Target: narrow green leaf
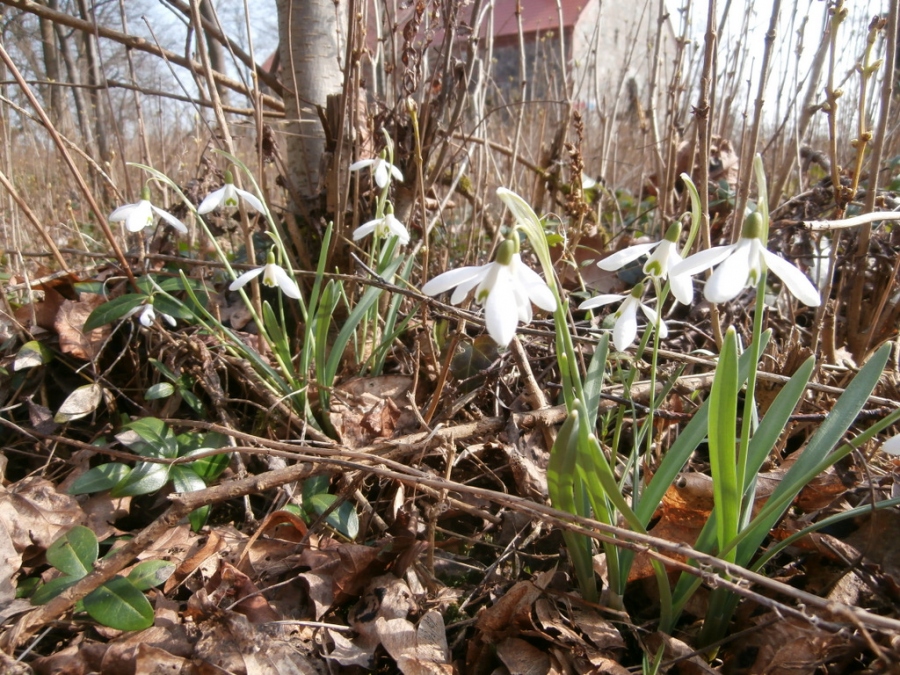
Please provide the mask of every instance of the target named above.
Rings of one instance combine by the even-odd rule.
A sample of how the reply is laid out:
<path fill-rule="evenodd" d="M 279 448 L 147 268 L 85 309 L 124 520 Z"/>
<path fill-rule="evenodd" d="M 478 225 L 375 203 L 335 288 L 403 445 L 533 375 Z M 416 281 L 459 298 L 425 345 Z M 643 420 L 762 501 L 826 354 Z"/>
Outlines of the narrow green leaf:
<path fill-rule="evenodd" d="M 106 463 L 93 468 L 76 478 L 67 492 L 72 495 L 87 494 L 109 490 L 124 479 L 132 469 L 123 463 Z"/>
<path fill-rule="evenodd" d="M 585 399 L 585 406 L 588 416 L 588 428 L 594 429 L 597 422 L 604 375 L 609 351 L 608 346 L 611 333 L 605 332 L 596 346 L 585 376 L 583 388 Z"/>
<path fill-rule="evenodd" d="M 53 542 L 46 552 L 47 561 L 54 567 L 65 574 L 77 579 L 86 575 L 92 568 L 99 554 L 99 545 L 95 534 L 88 528 L 80 525 L 74 527 L 62 536 Z"/>
<path fill-rule="evenodd" d="M 126 294 L 104 303 L 93 310 L 86 321 L 83 327 L 83 331 L 86 332 L 110 323 L 123 317 L 131 310 L 139 306 L 147 300 L 147 296 L 140 294 Z"/>
<path fill-rule="evenodd" d="M 85 610 L 93 619 L 106 626 L 125 631 L 136 631 L 148 628 L 153 625 L 154 613 L 153 608 L 143 593 L 124 577 L 117 576 L 85 597 L 83 601 Z"/>
<path fill-rule="evenodd" d="M 139 591 L 144 591 L 164 583 L 176 569 L 176 565 L 168 561 L 160 560 L 149 560 L 136 565 L 130 572 L 127 577 L 128 581 Z"/>
<path fill-rule="evenodd" d="M 739 489 L 736 458 L 737 438 L 737 409 L 739 389 L 738 373 L 737 337 L 734 328 L 729 328 L 725 337 L 710 394 L 708 437 L 711 475 L 713 480 L 714 501 L 717 511 L 717 534 L 720 551 L 724 548 L 738 532 L 741 509 L 741 497 L 743 490 Z M 733 550 L 725 559 L 734 562 Z"/>

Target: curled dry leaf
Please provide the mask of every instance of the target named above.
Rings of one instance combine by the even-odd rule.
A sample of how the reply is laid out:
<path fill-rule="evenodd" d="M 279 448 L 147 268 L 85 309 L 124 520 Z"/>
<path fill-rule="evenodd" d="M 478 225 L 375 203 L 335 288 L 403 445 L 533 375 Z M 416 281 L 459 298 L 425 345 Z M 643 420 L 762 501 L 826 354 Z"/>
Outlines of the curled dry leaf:
<path fill-rule="evenodd" d="M 59 336 L 60 350 L 64 353 L 78 359 L 88 361 L 97 357 L 104 342 L 109 336 L 111 329 L 108 324 L 85 333 L 83 329 L 85 323 L 93 310 L 107 300 L 98 294 L 84 294 L 81 301 L 63 300 L 54 319 L 53 327 Z"/>

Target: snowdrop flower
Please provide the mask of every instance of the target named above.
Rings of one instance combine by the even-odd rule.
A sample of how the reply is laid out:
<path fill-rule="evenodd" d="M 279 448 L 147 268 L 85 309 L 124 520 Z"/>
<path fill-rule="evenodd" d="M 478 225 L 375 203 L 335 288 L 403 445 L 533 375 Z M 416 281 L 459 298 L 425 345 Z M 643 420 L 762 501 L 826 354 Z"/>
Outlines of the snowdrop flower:
<path fill-rule="evenodd" d="M 597 187 L 597 181 L 587 174 L 582 172 L 581 183 L 582 191 L 587 191 L 593 189 Z"/>
<path fill-rule="evenodd" d="M 881 446 L 881 450 L 886 453 L 895 456 L 900 456 L 900 434 L 885 441 Z"/>
<path fill-rule="evenodd" d="M 468 266 L 445 272 L 426 283 L 422 289 L 423 294 L 434 296 L 456 287 L 449 302 L 457 306 L 474 287 L 476 302 L 484 306 L 485 322 L 489 334 L 498 345 L 505 346 L 512 340 L 519 321 L 526 325 L 532 320 L 532 302 L 540 308 L 552 313 L 556 308 L 556 300 L 552 291 L 540 276 L 521 261 L 518 240 L 513 233 L 513 238 L 506 239 L 500 246 L 494 262 L 481 266 Z"/>
<path fill-rule="evenodd" d="M 263 266 L 245 272 L 235 279 L 229 286 L 229 290 L 234 291 L 244 286 L 251 280 L 261 274 L 263 275 L 263 284 L 271 288 L 278 287 L 287 296 L 294 299 L 300 299 L 301 295 L 298 287 L 283 268 L 275 263 L 274 253 L 270 250 L 268 254 L 267 264 Z"/>
<path fill-rule="evenodd" d="M 763 220 L 759 212 L 754 212 L 745 219 L 741 237 L 736 244 L 714 247 L 691 256 L 673 267 L 670 274 L 679 275 L 685 274 L 692 275 L 719 264 L 707 282 L 703 296 L 710 302 L 718 303 L 731 301 L 746 287 L 756 287 L 763 271 L 769 269 L 780 278 L 791 294 L 809 307 L 818 307 L 821 302 L 818 292 L 810 280 L 794 265 L 767 250 L 761 238 L 763 230 Z"/>
<path fill-rule="evenodd" d="M 198 213 L 203 215 L 221 207 L 230 211 L 238 207 L 240 197 L 248 206 L 261 213 L 265 213 L 265 207 L 257 197 L 251 193 L 236 187 L 233 182 L 233 174 L 229 171 L 225 171 L 225 183 L 223 187 L 207 195 L 198 208 Z"/>
<path fill-rule="evenodd" d="M 153 225 L 155 214 L 161 217 L 170 225 L 180 232 L 187 233 L 187 227 L 176 218 L 167 212 L 151 204 L 149 188 L 145 186 L 142 190 L 141 199 L 138 203 L 120 206 L 110 214 L 109 221 L 118 222 L 124 221 L 126 229 L 131 232 L 138 232 L 149 226 Z"/>
<path fill-rule="evenodd" d="M 384 189 L 388 184 L 392 176 L 396 181 L 403 182 L 404 178 L 400 170 L 395 166 L 382 157 L 377 158 L 361 160 L 354 163 L 349 167 L 349 171 L 357 171 L 371 166 L 376 184 L 380 189 Z"/>
<path fill-rule="evenodd" d="M 683 261 L 678 249 L 678 241 L 681 231 L 681 224 L 676 222 L 669 227 L 663 240 L 655 243 L 645 244 L 639 244 L 625 248 L 598 262 L 596 266 L 606 271 L 617 271 L 627 264 L 653 251 L 643 268 L 644 273 L 656 279 L 664 279 L 668 277 L 673 294 L 677 300 L 683 304 L 689 304 L 693 298 L 692 277 L 686 273 L 672 274 L 672 268 Z"/>
<path fill-rule="evenodd" d="M 603 294 L 587 300 L 579 305 L 579 309 L 591 309 L 622 301 L 622 303 L 614 316 L 616 320 L 613 331 L 613 339 L 614 345 L 618 351 L 623 352 L 634 342 L 637 334 L 637 309 L 640 308 L 654 329 L 655 329 L 659 320 L 659 338 L 665 338 L 668 334 L 666 323 L 660 320 L 656 311 L 641 302 L 644 291 L 644 283 L 642 282 L 634 287 L 629 295 L 611 294 Z"/>
<path fill-rule="evenodd" d="M 406 227 L 394 216 L 392 206 L 388 202 L 385 215 L 381 218 L 377 218 L 366 223 L 356 229 L 353 233 L 353 240 L 356 241 L 374 232 L 377 237 L 383 238 L 387 238 L 391 236 L 397 236 L 401 245 L 405 245 L 409 243 L 410 237 Z"/>
<path fill-rule="evenodd" d="M 138 314 L 138 319 L 141 325 L 149 328 L 154 322 L 157 315 L 151 300 L 130 310 L 125 316 L 125 319 Z M 173 328 L 176 324 L 175 318 L 163 312 L 159 312 L 160 317 L 166 320 Z"/>

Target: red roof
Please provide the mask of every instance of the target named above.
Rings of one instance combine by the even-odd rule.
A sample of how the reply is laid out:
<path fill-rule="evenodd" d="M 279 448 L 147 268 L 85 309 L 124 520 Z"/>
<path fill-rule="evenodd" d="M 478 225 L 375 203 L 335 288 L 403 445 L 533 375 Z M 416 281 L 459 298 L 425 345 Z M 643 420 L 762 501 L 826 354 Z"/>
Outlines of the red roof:
<path fill-rule="evenodd" d="M 559 9 L 562 8 L 563 28 L 570 28 L 574 26 L 588 0 L 552 0 L 495 0 L 493 12 L 494 37 L 514 36 L 518 34 L 518 29 L 516 13 L 517 4 L 521 5 L 522 30 L 524 34 L 554 30 L 558 31 L 560 27 Z"/>

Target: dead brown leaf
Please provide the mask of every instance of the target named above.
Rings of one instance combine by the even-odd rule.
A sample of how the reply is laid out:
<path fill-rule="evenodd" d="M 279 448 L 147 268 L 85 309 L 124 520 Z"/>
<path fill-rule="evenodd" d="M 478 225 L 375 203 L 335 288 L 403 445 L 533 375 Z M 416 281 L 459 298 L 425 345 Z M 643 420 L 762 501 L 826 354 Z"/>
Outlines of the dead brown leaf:
<path fill-rule="evenodd" d="M 75 358 L 86 361 L 92 360 L 98 356 L 103 343 L 109 336 L 111 329 L 108 325 L 99 327 L 85 334 L 83 330 L 84 325 L 93 310 L 108 300 L 99 294 L 82 294 L 80 301 L 63 300 L 52 326 L 59 336 L 60 351 Z"/>

